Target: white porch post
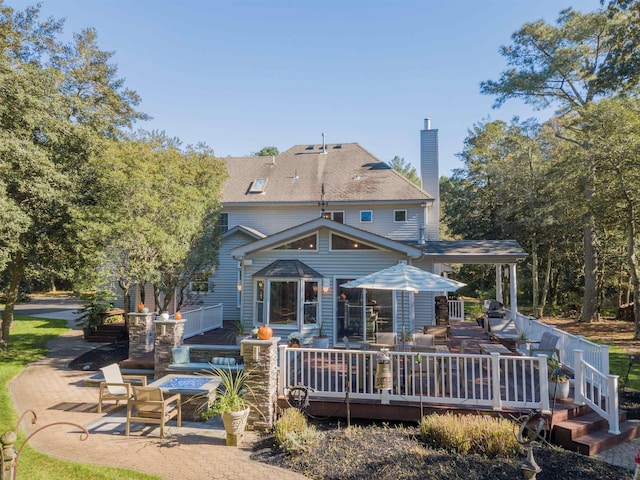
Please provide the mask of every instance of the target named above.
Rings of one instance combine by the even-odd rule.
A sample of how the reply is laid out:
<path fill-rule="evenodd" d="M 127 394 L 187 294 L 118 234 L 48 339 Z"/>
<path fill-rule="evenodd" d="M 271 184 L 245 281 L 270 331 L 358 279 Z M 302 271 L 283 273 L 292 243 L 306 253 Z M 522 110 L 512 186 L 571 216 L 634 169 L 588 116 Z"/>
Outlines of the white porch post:
<path fill-rule="evenodd" d="M 496 273 L 495 282 L 496 296 L 496 300 L 504 304 L 503 298 L 502 285 L 502 264 L 495 264 L 495 275 Z"/>
<path fill-rule="evenodd" d="M 518 311 L 517 302 L 517 292 L 516 269 L 516 264 L 509 264 L 509 269 L 510 291 L 510 310 L 513 318 L 515 319 L 515 315 L 516 315 Z"/>

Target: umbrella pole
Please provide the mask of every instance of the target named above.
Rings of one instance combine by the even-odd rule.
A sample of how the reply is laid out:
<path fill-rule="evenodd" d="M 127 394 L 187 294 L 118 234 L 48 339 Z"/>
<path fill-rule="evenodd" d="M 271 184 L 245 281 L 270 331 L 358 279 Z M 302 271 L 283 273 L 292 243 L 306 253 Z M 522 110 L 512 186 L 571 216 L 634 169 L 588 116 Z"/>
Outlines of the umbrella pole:
<path fill-rule="evenodd" d="M 405 342 L 405 317 L 404 300 L 404 296 L 405 292 L 403 290 L 402 292 L 401 302 L 402 316 L 402 329 L 401 334 L 402 344 L 404 348 Z"/>

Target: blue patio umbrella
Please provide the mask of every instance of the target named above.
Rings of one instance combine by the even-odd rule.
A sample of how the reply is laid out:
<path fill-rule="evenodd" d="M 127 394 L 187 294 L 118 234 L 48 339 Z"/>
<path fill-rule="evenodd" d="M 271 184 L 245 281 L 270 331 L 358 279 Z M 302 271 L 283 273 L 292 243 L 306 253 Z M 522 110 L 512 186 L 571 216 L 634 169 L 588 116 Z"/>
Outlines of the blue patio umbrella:
<path fill-rule="evenodd" d="M 355 288 L 406 291 L 415 293 L 428 291 L 443 292 L 454 291 L 466 285 L 466 284 L 428 272 L 419 268 L 402 263 L 393 266 L 370 274 L 340 285 L 345 288 Z M 402 332 L 404 337 L 405 328 L 404 309 L 404 293 L 402 293 Z"/>

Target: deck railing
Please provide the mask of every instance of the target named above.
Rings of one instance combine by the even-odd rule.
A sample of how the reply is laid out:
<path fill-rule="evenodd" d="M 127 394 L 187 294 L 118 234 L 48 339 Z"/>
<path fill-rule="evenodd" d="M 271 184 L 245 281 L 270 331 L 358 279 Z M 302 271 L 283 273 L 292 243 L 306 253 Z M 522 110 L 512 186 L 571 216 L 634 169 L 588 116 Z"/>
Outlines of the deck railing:
<path fill-rule="evenodd" d="M 182 316 L 185 321 L 184 338 L 188 338 L 223 326 L 223 304 L 217 304 L 217 305 L 194 309 L 182 312 Z"/>
<path fill-rule="evenodd" d="M 448 300 L 448 304 L 449 318 L 451 320 L 464 320 L 464 300 Z"/>
<path fill-rule="evenodd" d="M 377 390 L 374 384 L 379 351 L 300 348 L 293 348 L 283 345 L 280 349 L 280 395 L 286 395 L 290 387 L 303 385 L 309 388 L 311 398 L 346 398 L 347 391 L 351 399 L 379 400 L 383 405 L 392 401 L 423 402 L 433 402 L 441 405 L 481 407 L 499 411 L 506 407 L 536 409 L 549 413 L 549 404 L 546 361 L 544 357 L 506 356 L 447 353 L 389 352 L 393 384 L 391 390 Z"/>
<path fill-rule="evenodd" d="M 608 345 L 597 344 L 588 340 L 581 336 L 574 335 L 561 330 L 554 326 L 543 323 L 534 318 L 517 313 L 515 319 L 515 323 L 519 331 L 524 332 L 528 340 L 532 340 L 539 341 L 544 332 L 548 331 L 559 337 L 558 348 L 560 352 L 560 361 L 565 367 L 574 372 L 576 371 L 576 366 L 573 354 L 574 350 L 581 350 L 585 361 L 604 375 L 609 375 L 609 349 Z"/>
<path fill-rule="evenodd" d="M 620 433 L 619 426 L 618 379 L 618 375 L 606 375 L 601 372 L 584 360 L 582 351 L 576 349 L 573 353 L 575 366 L 574 391 L 575 403 L 580 404 L 584 403 L 609 422 L 609 433 L 618 435 Z"/>

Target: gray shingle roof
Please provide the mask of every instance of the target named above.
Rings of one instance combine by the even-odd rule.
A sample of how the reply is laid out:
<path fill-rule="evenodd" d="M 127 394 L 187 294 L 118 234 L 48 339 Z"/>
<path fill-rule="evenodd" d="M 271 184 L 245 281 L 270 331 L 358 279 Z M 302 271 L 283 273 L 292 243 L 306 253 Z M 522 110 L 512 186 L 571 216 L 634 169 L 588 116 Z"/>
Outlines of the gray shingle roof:
<path fill-rule="evenodd" d="M 502 263 L 527 258 L 528 254 L 519 244 L 516 240 L 453 240 L 451 241 L 443 241 L 427 242 L 423 247 L 423 254 L 425 258 L 429 258 L 436 262 L 441 261 L 455 263 L 484 263 L 491 262 Z"/>
<path fill-rule="evenodd" d="M 326 154 L 322 154 L 322 145 L 297 145 L 275 157 L 260 157 L 224 158 L 230 175 L 223 188 L 222 202 L 226 204 L 241 203 L 265 203 L 318 202 L 321 198 L 322 183 L 324 184 L 326 201 L 331 202 L 374 201 L 427 201 L 433 199 L 430 195 L 419 188 L 355 142 L 344 144 L 330 144 L 326 146 Z M 263 193 L 249 193 L 252 183 L 255 179 L 267 179 Z"/>
<path fill-rule="evenodd" d="M 273 277 L 308 278 L 319 278 L 323 276 L 312 268 L 298 260 L 277 260 L 257 272 L 252 276 L 257 277 Z"/>

